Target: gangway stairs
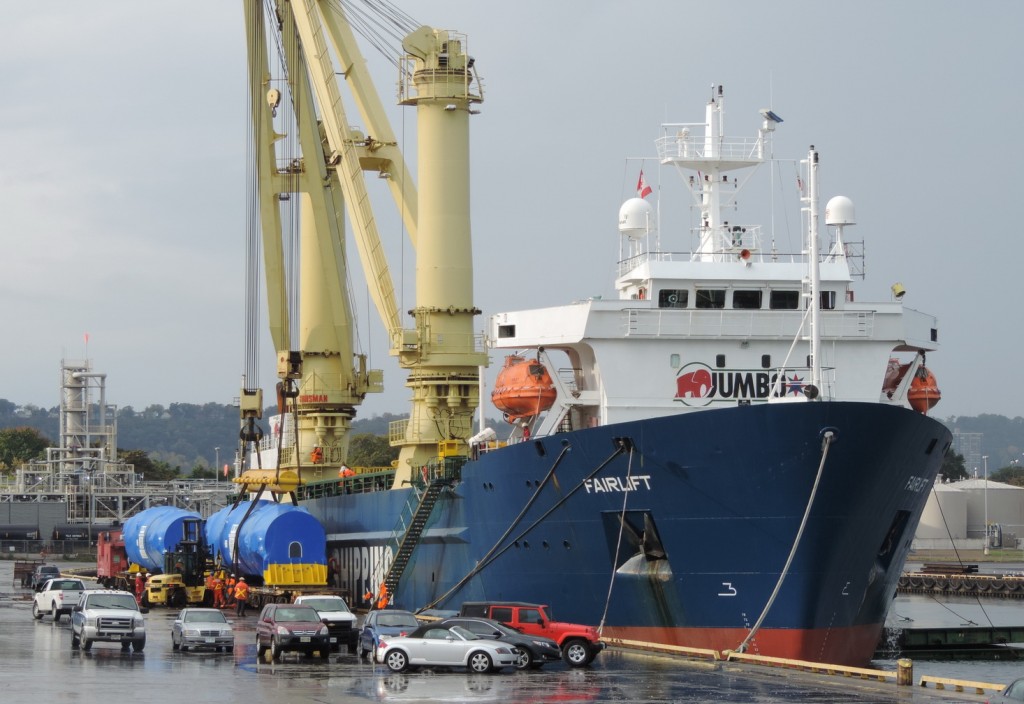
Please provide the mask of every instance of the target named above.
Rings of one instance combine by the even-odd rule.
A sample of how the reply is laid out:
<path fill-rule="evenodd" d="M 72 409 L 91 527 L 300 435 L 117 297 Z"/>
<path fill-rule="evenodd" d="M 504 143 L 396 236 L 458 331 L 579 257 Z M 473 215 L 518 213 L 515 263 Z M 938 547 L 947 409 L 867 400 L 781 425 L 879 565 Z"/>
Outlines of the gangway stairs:
<path fill-rule="evenodd" d="M 429 518 L 443 489 L 451 483 L 446 478 L 433 478 L 419 496 L 419 503 L 415 504 L 413 498 L 408 502 L 391 539 L 392 547 L 396 546 L 393 560 L 383 581 L 388 593 L 393 595 L 416 547 L 419 543 Z M 411 517 L 406 521 L 405 516 L 411 513 Z M 403 532 L 402 526 L 406 526 Z"/>

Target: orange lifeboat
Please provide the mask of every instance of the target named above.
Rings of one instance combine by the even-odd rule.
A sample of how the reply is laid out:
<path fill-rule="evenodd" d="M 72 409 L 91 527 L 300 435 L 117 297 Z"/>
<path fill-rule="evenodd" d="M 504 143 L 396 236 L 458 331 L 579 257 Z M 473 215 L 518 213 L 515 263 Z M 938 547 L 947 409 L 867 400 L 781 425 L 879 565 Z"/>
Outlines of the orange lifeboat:
<path fill-rule="evenodd" d="M 915 411 L 925 414 L 939 402 L 941 395 L 935 376 L 922 364 L 915 373 L 907 393 L 908 402 Z M 901 364 L 898 359 L 890 359 L 888 365 L 883 383 L 883 391 L 890 399 L 904 378 L 911 365 L 907 364 Z"/>
<path fill-rule="evenodd" d="M 507 420 L 513 421 L 522 418 L 535 416 L 551 407 L 557 395 L 557 391 L 545 366 L 537 360 L 530 360 L 518 355 L 508 355 L 505 360 L 503 368 L 499 373 L 491 398 L 494 405 L 505 414 Z"/>
<path fill-rule="evenodd" d="M 941 394 L 935 377 L 923 364 L 917 371 L 911 383 L 908 393 L 908 399 L 913 409 L 921 413 L 925 414 L 938 403 L 941 398 Z"/>

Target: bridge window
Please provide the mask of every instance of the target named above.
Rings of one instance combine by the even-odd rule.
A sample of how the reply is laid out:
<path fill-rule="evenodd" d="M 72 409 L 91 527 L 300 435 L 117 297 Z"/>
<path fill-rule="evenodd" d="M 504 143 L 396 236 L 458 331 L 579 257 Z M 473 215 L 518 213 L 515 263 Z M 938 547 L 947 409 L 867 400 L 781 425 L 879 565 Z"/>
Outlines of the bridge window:
<path fill-rule="evenodd" d="M 831 290 L 825 290 L 820 292 L 820 309 L 825 310 L 834 310 L 836 306 L 836 292 Z"/>
<path fill-rule="evenodd" d="M 288 554 L 290 559 L 301 559 L 303 555 L 302 545 L 299 541 L 294 541 L 289 544 L 288 550 Z"/>
<path fill-rule="evenodd" d="M 665 289 L 659 291 L 658 298 L 658 308 L 686 308 L 688 304 L 688 290 Z"/>
<path fill-rule="evenodd" d="M 726 293 L 725 289 L 697 289 L 695 303 L 695 307 L 699 309 L 720 309 L 724 308 L 725 304 Z"/>
<path fill-rule="evenodd" d="M 760 309 L 762 305 L 762 290 L 735 290 L 733 293 L 733 308 L 738 309 Z"/>
<path fill-rule="evenodd" d="M 769 308 L 775 310 L 795 310 L 799 309 L 800 292 L 796 290 L 771 290 L 769 298 Z"/>

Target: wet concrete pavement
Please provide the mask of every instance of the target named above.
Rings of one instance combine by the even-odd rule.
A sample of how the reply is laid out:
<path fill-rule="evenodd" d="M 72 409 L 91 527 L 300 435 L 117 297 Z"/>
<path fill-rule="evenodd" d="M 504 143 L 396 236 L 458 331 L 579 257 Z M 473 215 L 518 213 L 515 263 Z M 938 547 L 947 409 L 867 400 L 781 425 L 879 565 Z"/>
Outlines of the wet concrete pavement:
<path fill-rule="evenodd" d="M 257 662 L 254 631 L 256 615 L 252 610 L 245 618 L 228 617 L 235 623 L 236 646 L 233 653 L 176 652 L 171 649 L 170 628 L 175 612 L 156 608 L 147 613 L 147 646 L 142 653 L 123 653 L 116 644 L 96 643 L 90 652 L 72 650 L 69 620 L 32 619 L 30 592 L 12 585 L 13 562 L 0 560 L 0 694 L 5 702 L 68 702 L 141 701 L 151 704 L 170 702 L 244 702 L 250 704 L 381 702 L 682 702 L 983 702 L 986 697 L 841 678 L 819 676 L 725 663 L 710 663 L 610 649 L 600 654 L 591 667 L 575 670 L 558 662 L 535 671 L 476 675 L 457 670 L 392 674 L 385 666 L 362 661 L 356 655 L 336 654 L 327 662 L 288 653 L 279 663 Z"/>

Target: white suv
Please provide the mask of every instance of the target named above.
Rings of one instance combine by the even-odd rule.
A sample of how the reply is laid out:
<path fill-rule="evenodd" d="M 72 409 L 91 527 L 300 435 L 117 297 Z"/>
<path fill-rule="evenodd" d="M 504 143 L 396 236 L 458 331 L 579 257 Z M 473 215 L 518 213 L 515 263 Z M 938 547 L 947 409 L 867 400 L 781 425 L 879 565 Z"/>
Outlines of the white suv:
<path fill-rule="evenodd" d="M 83 593 L 78 604 L 73 608 L 71 616 L 72 642 L 72 649 L 82 648 L 88 652 L 95 641 L 120 643 L 122 650 L 132 648 L 137 652 L 143 651 L 146 641 L 145 625 L 143 615 L 133 595 L 128 592 L 113 590 L 89 590 Z"/>
<path fill-rule="evenodd" d="M 346 646 L 349 653 L 355 653 L 359 634 L 355 627 L 357 618 L 350 610 L 344 599 L 338 595 L 316 594 L 299 596 L 294 599 L 294 603 L 313 607 L 318 613 L 322 620 L 327 624 L 330 636 L 331 650 L 338 651 L 342 645 Z"/>

